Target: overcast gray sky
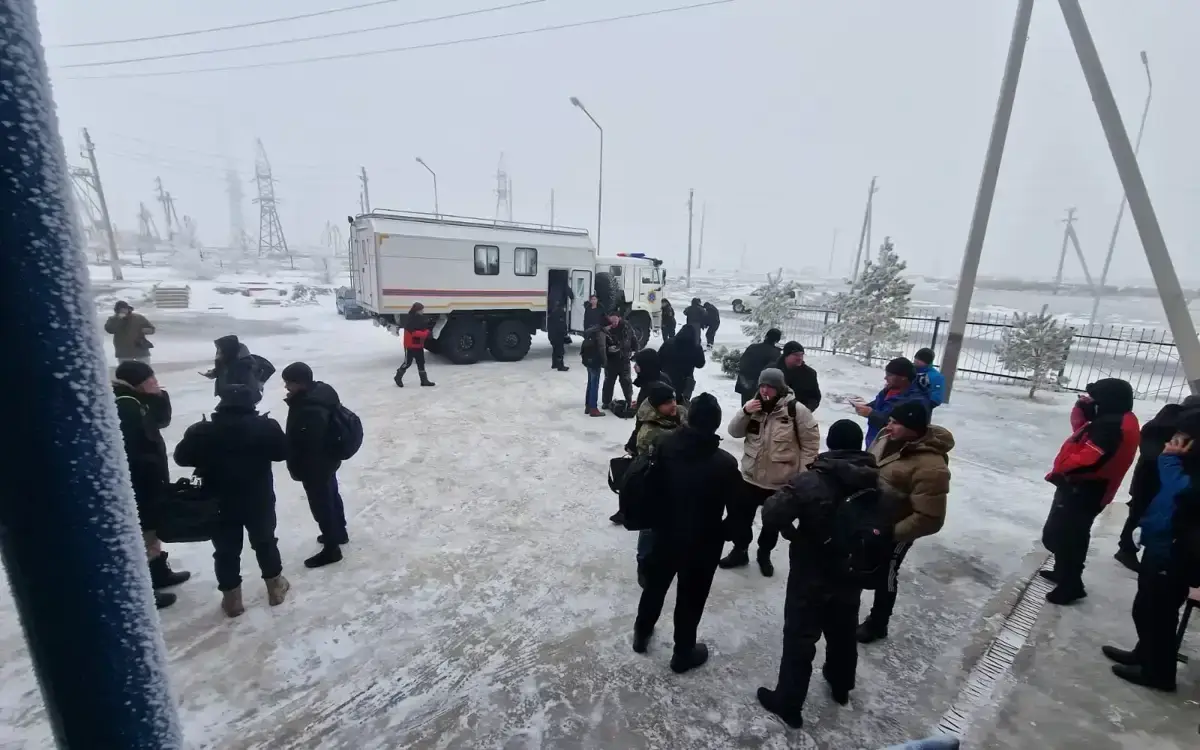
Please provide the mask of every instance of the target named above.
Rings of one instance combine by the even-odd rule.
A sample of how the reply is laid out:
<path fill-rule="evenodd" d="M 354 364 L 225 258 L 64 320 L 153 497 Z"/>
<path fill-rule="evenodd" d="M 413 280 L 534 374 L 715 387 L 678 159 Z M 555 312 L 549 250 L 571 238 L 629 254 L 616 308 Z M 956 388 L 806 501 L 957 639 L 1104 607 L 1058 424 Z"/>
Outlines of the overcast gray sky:
<path fill-rule="evenodd" d="M 688 188 L 708 205 L 705 266 L 736 267 L 745 244 L 750 265 L 826 266 L 833 232 L 840 228 L 838 268 L 849 267 L 870 177 L 879 175 L 874 224 L 876 241 L 889 233 L 914 271 L 950 275 L 958 270 L 1012 24 L 1015 0 L 742 0 L 692 11 L 470 44 L 321 63 L 187 75 L 89 80 L 79 78 L 285 60 L 465 38 L 683 5 L 697 0 L 551 0 L 467 18 L 263 49 L 114 66 L 67 69 L 65 65 L 258 43 L 511 4 L 518 0 L 404 0 L 319 18 L 160 41 L 78 48 L 61 45 L 227 25 L 355 4 L 362 0 L 208 0 L 204 2 L 40 0 L 38 6 L 68 158 L 77 163 L 80 127 L 90 127 L 117 224 L 133 229 L 139 200 L 151 207 L 156 174 L 176 197 L 178 213 L 195 216 L 206 244 L 225 244 L 230 222 L 223 170 L 232 158 L 246 183 L 248 225 L 257 232 L 257 209 L 251 205 L 254 137 L 261 137 L 274 165 L 285 231 L 292 242 L 318 244 L 326 220 L 341 223 L 358 208 L 358 167 L 367 167 L 375 207 L 433 210 L 430 176 L 413 161 L 420 154 L 438 173 L 442 212 L 491 217 L 500 152 L 514 181 L 514 219 L 548 222 L 551 189 L 556 191 L 556 223 L 595 228 L 597 132 L 567 98 L 577 95 L 606 129 L 604 250 L 645 251 L 680 263 L 686 252 Z M 1078 234 L 1094 269 L 1101 263 L 1121 193 L 1116 174 L 1056 2 L 1038 2 L 983 263 L 984 273 L 1053 276 L 1066 207 L 1078 207 Z M 1184 278 L 1200 278 L 1200 242 L 1193 219 L 1200 196 L 1200 140 L 1195 135 L 1200 85 L 1200 2 L 1086 0 L 1084 9 L 1132 136 L 1147 89 L 1138 50 L 1148 50 L 1156 91 L 1140 160 L 1175 262 Z M 1114 280 L 1147 277 L 1149 272 L 1128 216 L 1114 267 Z"/>

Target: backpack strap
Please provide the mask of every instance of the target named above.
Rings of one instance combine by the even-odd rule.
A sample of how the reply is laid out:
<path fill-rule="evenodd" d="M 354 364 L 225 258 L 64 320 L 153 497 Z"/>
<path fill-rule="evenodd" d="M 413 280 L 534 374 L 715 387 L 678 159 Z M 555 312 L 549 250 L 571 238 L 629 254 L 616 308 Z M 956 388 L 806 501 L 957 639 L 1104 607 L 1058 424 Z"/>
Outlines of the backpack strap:
<path fill-rule="evenodd" d="M 143 415 L 147 413 L 148 409 L 139 399 L 129 395 L 121 395 L 116 397 L 116 401 L 128 400 L 136 404 Z"/>
<path fill-rule="evenodd" d="M 787 412 L 792 421 L 794 435 L 795 435 L 798 446 L 802 445 L 798 423 L 796 419 L 796 407 L 797 401 L 793 399 L 792 401 L 787 402 Z"/>

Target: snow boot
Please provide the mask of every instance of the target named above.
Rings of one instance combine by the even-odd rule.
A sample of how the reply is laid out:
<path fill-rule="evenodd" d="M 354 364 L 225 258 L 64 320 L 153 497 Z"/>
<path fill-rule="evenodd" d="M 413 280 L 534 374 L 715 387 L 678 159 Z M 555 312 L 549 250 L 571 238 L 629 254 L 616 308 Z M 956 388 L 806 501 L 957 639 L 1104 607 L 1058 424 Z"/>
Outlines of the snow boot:
<path fill-rule="evenodd" d="M 315 555 L 305 560 L 304 565 L 308 568 L 313 569 L 323 567 L 341 561 L 343 558 L 339 545 L 329 545 L 327 544 Z"/>
<path fill-rule="evenodd" d="M 155 591 L 154 596 L 155 605 L 156 609 L 163 609 L 168 607 L 175 603 L 177 599 L 176 595 L 172 593 L 167 593 Z"/>
<path fill-rule="evenodd" d="M 1134 572 L 1139 572 L 1140 563 L 1137 554 L 1136 550 L 1132 550 L 1121 548 L 1114 556 L 1115 559 L 1128 569 Z"/>
<path fill-rule="evenodd" d="M 1064 582 L 1059 582 L 1055 589 L 1054 589 L 1046 595 L 1046 601 L 1053 604 L 1063 606 L 1072 604 L 1086 597 L 1087 593 L 1082 583 Z"/>
<path fill-rule="evenodd" d="M 565 363 L 559 363 L 554 369 L 561 372 L 566 372 L 570 370 L 569 366 L 565 365 Z"/>
<path fill-rule="evenodd" d="M 645 654 L 648 649 L 649 642 L 653 634 L 653 630 L 644 633 L 640 633 L 635 630 L 632 642 L 632 648 L 635 653 L 641 654 Z"/>
<path fill-rule="evenodd" d="M 760 551 L 757 556 L 757 562 L 761 572 L 764 577 L 773 577 L 775 569 L 771 561 L 769 553 L 764 553 Z"/>
<path fill-rule="evenodd" d="M 615 525 L 619 525 L 623 526 L 625 521 L 625 517 L 622 511 L 618 510 L 617 512 L 612 515 L 609 519 L 611 523 Z"/>
<path fill-rule="evenodd" d="M 168 563 L 168 553 L 164 551 L 157 557 L 149 561 L 153 589 L 164 589 L 179 585 L 190 579 L 191 573 L 186 571 L 172 571 Z"/>
<path fill-rule="evenodd" d="M 864 622 L 860 624 L 856 630 L 856 640 L 861 644 L 869 644 L 887 638 L 887 624 L 879 625 L 868 617 Z"/>
<path fill-rule="evenodd" d="M 1120 664 L 1114 664 L 1111 668 L 1113 674 L 1122 679 L 1133 684 L 1165 692 L 1174 692 L 1178 689 L 1176 683 L 1173 679 L 1165 678 L 1156 678 L 1151 675 L 1140 665 L 1135 666 Z"/>
<path fill-rule="evenodd" d="M 424 371 L 419 371 L 420 385 L 424 387 L 434 387 L 436 384 L 430 380 L 427 375 Z"/>
<path fill-rule="evenodd" d="M 397 387 L 404 387 L 403 381 L 403 377 L 405 373 L 403 368 L 398 368 L 395 374 L 393 379 Z"/>
<path fill-rule="evenodd" d="M 748 550 L 738 548 L 734 548 L 730 553 L 719 561 L 719 567 L 723 569 L 732 569 L 747 566 L 749 563 Z"/>
<path fill-rule="evenodd" d="M 837 704 L 844 706 L 849 703 L 849 697 L 850 689 L 842 687 L 832 680 L 828 669 L 828 665 L 822 666 L 822 675 L 830 688 L 831 696 Z"/>
<path fill-rule="evenodd" d="M 265 583 L 268 595 L 268 601 L 270 606 L 277 606 L 283 603 L 290 588 L 290 583 L 282 574 L 273 578 L 266 579 Z"/>
<path fill-rule="evenodd" d="M 757 691 L 757 698 L 762 707 L 782 720 L 791 728 L 796 729 L 802 728 L 803 720 L 800 712 L 787 709 L 776 691 L 761 686 Z"/>
<path fill-rule="evenodd" d="M 1114 646 L 1106 645 L 1102 647 L 1102 652 L 1105 657 L 1118 664 L 1129 666 L 1140 666 L 1140 660 L 1135 652 L 1121 649 Z"/>
<path fill-rule="evenodd" d="M 670 667 L 675 674 L 682 674 L 701 666 L 708 660 L 709 654 L 707 646 L 702 643 L 697 643 L 693 648 L 685 652 L 680 652 L 676 651 L 671 660 Z"/>
<path fill-rule="evenodd" d="M 227 617 L 234 618 L 243 614 L 245 610 L 243 602 L 241 589 L 240 586 L 236 588 L 222 593 L 221 609 Z"/>
<path fill-rule="evenodd" d="M 584 411 L 588 416 L 593 417 L 602 417 L 606 416 L 604 412 L 596 408 L 590 408 Z"/>

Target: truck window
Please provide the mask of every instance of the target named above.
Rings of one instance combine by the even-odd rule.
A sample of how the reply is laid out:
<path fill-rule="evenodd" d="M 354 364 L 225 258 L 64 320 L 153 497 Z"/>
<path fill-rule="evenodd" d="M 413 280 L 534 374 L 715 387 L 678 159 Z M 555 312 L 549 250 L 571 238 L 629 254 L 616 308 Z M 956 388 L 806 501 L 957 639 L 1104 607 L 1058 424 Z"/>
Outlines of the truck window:
<path fill-rule="evenodd" d="M 483 245 L 476 245 L 474 249 L 474 269 L 476 275 L 499 275 L 499 248 L 495 246 Z"/>
<path fill-rule="evenodd" d="M 622 277 L 622 267 L 615 265 L 610 267 L 610 274 L 614 277 Z"/>
<path fill-rule="evenodd" d="M 535 248 L 523 247 L 516 247 L 514 253 L 514 273 L 519 276 L 537 276 L 537 251 Z"/>
<path fill-rule="evenodd" d="M 642 284 L 657 284 L 658 282 L 656 269 L 650 268 L 644 268 L 642 271 Z"/>

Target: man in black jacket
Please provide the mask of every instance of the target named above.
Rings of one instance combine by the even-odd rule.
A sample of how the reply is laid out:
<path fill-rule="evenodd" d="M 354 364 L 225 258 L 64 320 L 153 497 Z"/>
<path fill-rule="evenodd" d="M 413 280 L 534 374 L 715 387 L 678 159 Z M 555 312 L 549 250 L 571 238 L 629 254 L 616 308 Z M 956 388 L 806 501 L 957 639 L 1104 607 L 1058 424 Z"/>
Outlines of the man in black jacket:
<path fill-rule="evenodd" d="M 295 362 L 285 368 L 282 375 L 288 395 L 285 400 L 289 408 L 286 426 L 287 452 L 287 467 L 291 476 L 304 487 L 313 517 L 321 531 L 317 540 L 323 550 L 303 562 L 307 568 L 317 568 L 340 561 L 342 557 L 340 546 L 349 542 L 343 501 L 339 490 L 336 473 L 342 462 L 333 455 L 330 431 L 334 411 L 340 406 L 340 400 L 335 390 L 325 382 L 315 381 L 311 368 L 303 362 Z"/>
<path fill-rule="evenodd" d="M 215 339 L 216 355 L 213 367 L 202 375 L 214 381 L 214 395 L 219 398 L 224 387 L 233 384 L 241 384 L 255 387 L 261 397 L 264 384 L 275 371 L 275 367 L 266 359 L 258 355 L 251 354 L 247 346 L 241 342 L 237 336 L 232 334 Z"/>
<path fill-rule="evenodd" d="M 664 343 L 674 337 L 676 332 L 676 320 L 674 308 L 666 298 L 663 298 L 661 305 L 661 324 L 662 338 Z"/>
<path fill-rule="evenodd" d="M 599 306 L 599 301 L 597 295 L 593 293 L 585 304 L 584 309 L 584 318 L 583 327 L 585 331 L 600 325 L 604 324 L 603 312 Z"/>
<path fill-rule="evenodd" d="M 781 354 L 778 344 L 782 337 L 782 332 L 776 328 L 771 328 L 766 332 L 763 341 L 748 345 L 741 355 L 734 391 L 740 394 L 743 406 L 756 396 L 758 377 L 764 369 L 775 366 Z"/>
<path fill-rule="evenodd" d="M 706 363 L 704 350 L 700 343 L 698 331 L 693 330 L 690 323 L 684 325 L 679 331 L 677 336 L 666 342 L 659 348 L 659 360 L 661 368 L 676 388 L 679 404 L 688 404 L 695 386 L 694 371 L 698 368 L 703 368 Z"/>
<path fill-rule="evenodd" d="M 861 590 L 844 580 L 845 572 L 831 551 L 837 510 L 853 494 L 878 487 L 879 474 L 874 456 L 863 450 L 863 430 L 852 420 L 840 420 L 832 425 L 827 436 L 828 452 L 820 454 L 808 471 L 799 474 L 786 486 L 766 501 L 763 510 L 763 523 L 777 528 L 790 543 L 790 569 L 786 593 L 783 650 L 776 689 L 759 688 L 757 695 L 762 706 L 796 728 L 802 726 L 802 711 L 807 695 L 817 641 L 824 635 L 827 644 L 823 673 L 836 703 L 845 705 L 854 686 L 857 660 L 856 626 Z"/>
<path fill-rule="evenodd" d="M 218 527 L 212 539 L 216 580 L 222 595 L 222 609 L 227 616 L 236 617 L 244 612 L 241 588 L 240 561 L 243 544 L 244 530 L 255 553 L 271 607 L 282 603 L 290 586 L 282 574 L 282 564 L 276 538 L 276 499 L 273 483 L 272 463 L 286 460 L 288 443 L 278 421 L 255 411 L 256 393 L 251 386 L 236 384 L 226 387 L 211 420 L 205 419 L 190 426 L 176 447 L 174 457 L 177 465 L 194 468 L 206 491 L 217 499 L 219 510 Z"/>
<path fill-rule="evenodd" d="M 627 405 L 631 405 L 633 401 L 633 390 L 630 372 L 632 355 L 637 349 L 636 335 L 629 323 L 615 311 L 609 311 L 608 316 L 610 327 L 606 330 L 607 342 L 604 380 L 602 387 L 602 402 L 606 408 L 611 408 L 615 384 L 619 381 L 623 397 Z"/>
<path fill-rule="evenodd" d="M 709 350 L 714 346 L 715 336 L 720 326 L 720 314 L 718 309 L 712 302 L 705 302 L 702 306 L 704 313 L 704 325 L 706 329 L 706 343 Z"/>
<path fill-rule="evenodd" d="M 171 423 L 172 411 L 168 393 L 160 387 L 150 365 L 136 361 L 126 361 L 117 366 L 112 386 L 136 505 L 155 595 L 156 608 L 164 608 L 176 602 L 176 595 L 157 591 L 181 584 L 190 578 L 190 573 L 172 571 L 168 563 L 168 554 L 163 549 L 156 532 L 164 497 L 169 490 L 170 477 L 166 446 L 160 431 Z"/>
<path fill-rule="evenodd" d="M 701 338 L 702 332 L 706 325 L 707 321 L 707 314 L 699 297 L 692 299 L 689 305 L 684 311 L 685 325 L 690 325 L 697 344 L 702 344 Z"/>
<path fill-rule="evenodd" d="M 822 395 L 817 376 L 814 370 L 805 363 L 805 352 L 803 347 L 799 342 L 789 341 L 784 345 L 781 358 L 775 366 L 784 372 L 785 380 L 788 386 L 796 396 L 797 400 L 812 412 L 816 411 L 820 404 Z"/>
<path fill-rule="evenodd" d="M 674 623 L 674 651 L 670 669 L 679 674 L 703 665 L 709 656 L 707 647 L 695 639 L 726 536 L 723 518 L 727 501 L 739 491 L 741 480 L 736 460 L 720 448 L 720 438 L 715 434 L 722 422 L 720 406 L 711 394 L 703 393 L 693 400 L 684 425 L 663 440 L 659 447 L 663 491 L 658 519 L 652 524 L 655 541 L 646 563 L 646 584 L 643 590 L 634 627 L 633 650 L 645 654 L 672 581 L 678 576 Z"/>
<path fill-rule="evenodd" d="M 567 309 L 565 302 L 555 302 L 549 312 L 547 318 L 547 334 L 552 346 L 552 369 L 565 373 L 570 368 L 564 363 L 565 345 L 568 335 Z"/>
<path fill-rule="evenodd" d="M 1113 557 L 1134 572 L 1138 571 L 1137 547 L 1133 538 L 1133 532 L 1137 527 L 1144 512 L 1160 488 L 1158 458 L 1164 447 L 1177 432 L 1180 417 L 1185 410 L 1200 408 L 1200 396 L 1189 396 L 1180 404 L 1166 404 L 1155 417 L 1142 426 L 1140 434 L 1139 456 L 1135 466 L 1129 489 L 1130 498 L 1127 519 L 1120 536 L 1118 551 Z"/>

